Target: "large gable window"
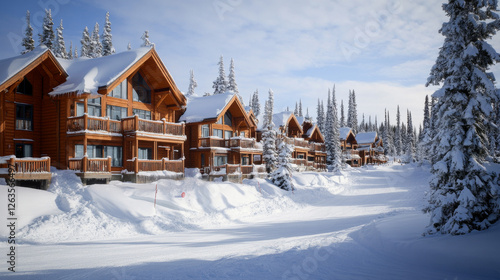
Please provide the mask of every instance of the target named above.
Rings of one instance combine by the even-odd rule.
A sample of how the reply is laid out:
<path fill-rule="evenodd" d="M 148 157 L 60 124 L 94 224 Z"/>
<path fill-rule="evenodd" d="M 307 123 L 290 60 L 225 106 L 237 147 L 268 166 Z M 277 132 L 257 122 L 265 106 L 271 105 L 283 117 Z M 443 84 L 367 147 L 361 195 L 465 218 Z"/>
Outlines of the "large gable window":
<path fill-rule="evenodd" d="M 225 125 L 232 126 L 232 116 L 230 112 L 228 111 L 227 111 L 224 116 L 224 123 Z"/>
<path fill-rule="evenodd" d="M 133 77 L 132 79 L 133 95 L 133 100 L 136 101 L 150 104 L 151 102 L 151 89 L 146 82 L 146 81 L 143 77 L 138 71 Z"/>
<path fill-rule="evenodd" d="M 31 83 L 25 77 L 22 82 L 18 85 L 17 89 L 17 93 L 28 95 L 32 95 L 33 93 L 33 87 Z"/>
<path fill-rule="evenodd" d="M 109 96 L 117 98 L 126 99 L 128 99 L 127 92 L 127 80 L 124 80 L 124 81 L 114 88 L 109 95 Z"/>

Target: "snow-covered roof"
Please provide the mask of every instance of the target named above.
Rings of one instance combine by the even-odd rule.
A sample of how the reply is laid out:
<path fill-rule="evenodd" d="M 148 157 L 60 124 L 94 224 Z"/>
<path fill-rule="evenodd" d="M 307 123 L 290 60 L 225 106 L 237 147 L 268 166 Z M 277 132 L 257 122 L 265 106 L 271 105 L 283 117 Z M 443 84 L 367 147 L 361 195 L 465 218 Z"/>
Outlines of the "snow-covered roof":
<path fill-rule="evenodd" d="M 310 138 L 311 137 L 313 132 L 314 132 L 314 130 L 316 127 L 316 125 L 313 125 L 312 127 L 308 129 L 308 130 L 305 134 L 306 138 Z"/>
<path fill-rule="evenodd" d="M 294 112 L 288 111 L 284 111 L 279 113 L 273 114 L 273 122 L 277 128 L 286 126 L 290 117 L 293 113 Z"/>
<path fill-rule="evenodd" d="M 187 123 L 191 123 L 203 121 L 203 120 L 217 118 L 227 105 L 234 96 L 235 94 L 232 92 L 228 92 L 221 94 L 216 94 L 208 96 L 196 97 L 191 98 L 188 103 L 187 108 L 183 115 L 180 117 L 179 121 L 184 121 Z"/>
<path fill-rule="evenodd" d="M 1 60 L 0 61 L 0 85 L 3 84 L 8 80 L 14 76 L 32 63 L 38 58 L 45 53 L 50 50 L 44 45 L 40 45 L 30 52 L 25 54 Z"/>
<path fill-rule="evenodd" d="M 126 51 L 108 56 L 91 59 L 89 58 L 79 58 L 71 60 L 57 58 L 59 62 L 69 75 L 66 82 L 54 88 L 50 95 L 58 95 L 68 93 L 75 93 L 79 94 L 86 93 L 97 94 L 98 89 L 109 85 L 117 79 L 143 57 L 152 49 L 148 47 L 143 47 L 137 49 Z"/>
<path fill-rule="evenodd" d="M 364 132 L 362 133 L 358 133 L 355 138 L 358 144 L 364 144 L 375 143 L 377 135 L 377 133 L 375 132 Z"/>
<path fill-rule="evenodd" d="M 351 128 L 347 127 L 343 127 L 339 129 L 340 136 L 340 140 L 345 140 L 348 136 L 348 135 L 351 130 Z"/>

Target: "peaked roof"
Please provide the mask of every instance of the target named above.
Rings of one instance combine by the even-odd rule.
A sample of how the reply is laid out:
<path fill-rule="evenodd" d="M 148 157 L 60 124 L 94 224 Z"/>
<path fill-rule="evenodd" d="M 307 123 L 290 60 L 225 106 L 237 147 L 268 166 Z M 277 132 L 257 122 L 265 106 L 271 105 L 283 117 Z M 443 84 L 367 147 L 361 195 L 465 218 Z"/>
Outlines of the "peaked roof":
<path fill-rule="evenodd" d="M 307 139 L 311 138 L 316 130 L 322 142 L 326 141 L 325 140 L 324 137 L 321 132 L 319 128 L 316 124 L 313 124 L 313 126 L 309 128 L 307 132 L 304 133 L 305 137 L 303 138 Z"/>
<path fill-rule="evenodd" d="M 154 49 L 147 47 L 140 48 L 94 59 L 83 57 L 71 60 L 63 59 L 58 59 L 59 63 L 64 67 L 69 75 L 66 82 L 54 88 L 50 95 L 55 96 L 62 94 L 70 93 L 83 94 L 83 93 L 98 94 L 99 87 L 104 87 L 111 84 L 130 68 L 134 65 L 143 57 Z"/>
<path fill-rule="evenodd" d="M 340 139 L 341 140 L 346 140 L 350 132 L 352 133 L 352 129 L 348 127 L 342 127 L 339 129 Z"/>
<path fill-rule="evenodd" d="M 197 97 L 190 98 L 186 110 L 179 120 L 188 123 L 193 123 L 205 121 L 205 120 L 218 119 L 221 113 L 225 113 L 230 106 L 236 101 L 240 108 L 243 114 L 250 124 L 250 121 L 247 112 L 240 102 L 238 97 L 235 93 L 231 92 L 227 92 L 222 94 L 216 94 L 207 96 Z"/>
<path fill-rule="evenodd" d="M 375 143 L 375 142 L 377 138 L 377 133 L 375 132 L 364 132 L 362 133 L 358 133 L 356 136 L 356 140 L 358 144 L 368 144 Z"/>
<path fill-rule="evenodd" d="M 30 52 L 20 55 L 5 59 L 0 60 L 0 85 L 4 85 L 12 79 L 16 77 L 22 71 L 31 67 L 36 67 L 39 63 L 35 63 L 38 59 L 40 62 L 46 57 L 50 58 L 54 63 L 60 72 L 67 76 L 65 69 L 61 66 L 52 53 L 46 46 L 40 45 Z"/>

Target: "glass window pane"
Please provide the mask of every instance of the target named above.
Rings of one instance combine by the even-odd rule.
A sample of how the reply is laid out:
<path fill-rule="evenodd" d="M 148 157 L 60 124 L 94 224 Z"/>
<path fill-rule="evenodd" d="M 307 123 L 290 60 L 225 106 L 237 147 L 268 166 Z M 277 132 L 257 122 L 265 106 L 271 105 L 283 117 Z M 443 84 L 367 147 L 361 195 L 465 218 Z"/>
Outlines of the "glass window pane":
<path fill-rule="evenodd" d="M 228 111 L 227 111 L 224 116 L 224 123 L 225 125 L 232 126 L 232 116 L 230 112 Z"/>
<path fill-rule="evenodd" d="M 224 131 L 224 138 L 226 139 L 230 139 L 232 136 L 232 131 Z"/>
<path fill-rule="evenodd" d="M 202 137 L 209 137 L 209 125 L 202 125 Z"/>
<path fill-rule="evenodd" d="M 133 100 L 136 101 L 146 103 L 151 103 L 151 90 L 145 80 L 139 72 L 137 73 L 136 73 L 132 79 L 133 93 Z"/>
<path fill-rule="evenodd" d="M 83 158 L 84 154 L 84 146 L 82 145 L 77 145 L 79 144 L 75 145 L 75 158 Z"/>
<path fill-rule="evenodd" d="M 76 106 L 76 116 L 83 116 L 84 114 L 84 104 L 82 103 L 77 103 Z"/>

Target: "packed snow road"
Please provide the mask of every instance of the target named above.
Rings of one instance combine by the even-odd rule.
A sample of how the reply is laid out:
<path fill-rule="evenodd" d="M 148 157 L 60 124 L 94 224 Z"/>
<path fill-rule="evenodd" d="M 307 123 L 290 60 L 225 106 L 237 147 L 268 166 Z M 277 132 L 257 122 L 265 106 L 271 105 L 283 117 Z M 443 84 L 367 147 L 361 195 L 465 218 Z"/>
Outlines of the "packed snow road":
<path fill-rule="evenodd" d="M 211 183 L 192 178 L 181 181 L 159 180 L 156 212 L 153 205 L 154 184 L 139 185 L 114 182 L 110 185 L 76 186 L 70 173 L 58 173 L 49 194 L 40 196 L 40 191 L 19 188 L 20 197 L 28 201 L 36 201 L 36 196 L 45 199 L 38 210 L 40 218 L 33 214 L 24 221 L 25 225 L 19 233 L 17 272 L 8 274 L 6 266 L 0 275 L 23 279 L 496 279 L 499 274 L 500 228 L 497 224 L 488 231 L 461 236 L 421 236 L 429 218 L 422 213 L 429 174 L 426 168 L 409 165 L 390 165 L 346 170 L 342 174 L 294 173 L 295 193 L 282 191 L 262 180 L 246 180 L 243 185 L 223 182 Z M 26 205 L 25 213 L 36 211 L 38 207 Z M 185 199 L 180 196 L 181 192 L 187 193 Z M 0 232 L 5 243 L 5 232 Z"/>

